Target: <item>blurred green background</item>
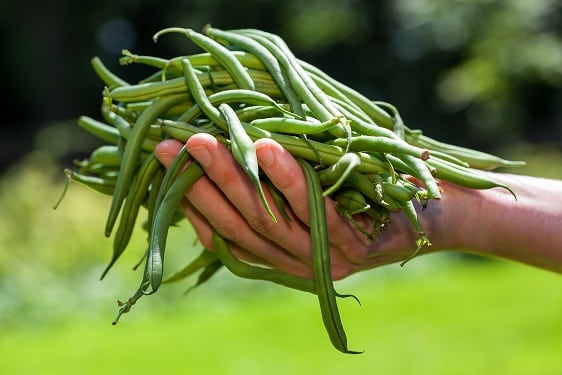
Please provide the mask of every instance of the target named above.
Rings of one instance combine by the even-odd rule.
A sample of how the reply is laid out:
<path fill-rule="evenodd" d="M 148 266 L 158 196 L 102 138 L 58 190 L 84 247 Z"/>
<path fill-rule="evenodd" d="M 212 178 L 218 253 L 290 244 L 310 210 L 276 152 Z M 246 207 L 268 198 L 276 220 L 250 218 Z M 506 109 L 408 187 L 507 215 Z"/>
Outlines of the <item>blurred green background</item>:
<path fill-rule="evenodd" d="M 116 300 L 127 298 L 137 287 L 139 272 L 130 271 L 142 254 L 145 238 L 139 228 L 132 251 L 125 255 L 102 282 L 98 279 L 110 256 L 111 242 L 102 235 L 109 202 L 107 198 L 74 183 L 58 210 L 51 209 L 63 188 L 63 170 L 73 159 L 86 156 L 99 142 L 75 126 L 78 115 L 98 116 L 101 86 L 89 64 L 90 57 L 100 56 L 111 69 L 127 79 L 141 78 L 144 72 L 136 66 L 120 67 L 117 60 L 123 47 L 138 53 L 171 57 L 196 51 L 182 38 L 164 38 L 155 45 L 150 38 L 155 31 L 170 26 L 203 27 L 207 22 L 221 28 L 257 27 L 280 34 L 299 57 L 315 64 L 339 80 L 375 99 L 395 103 L 407 124 L 441 140 L 528 161 L 528 166 L 510 172 L 562 179 L 562 5 L 555 0 L 457 1 L 433 0 L 371 2 L 366 0 L 324 1 L 223 0 L 74 2 L 66 0 L 0 2 L 1 80 L 3 118 L 0 145 L 0 374 L 132 373 L 267 374 L 307 373 L 466 374 L 562 374 L 562 280 L 559 275 L 506 261 L 444 254 L 426 256 L 409 263 L 404 269 L 394 265 L 356 275 L 338 283 L 339 290 L 356 294 L 363 305 L 346 300 L 340 303 L 351 349 L 366 351 L 358 356 L 342 355 L 332 348 L 323 328 L 315 298 L 275 286 L 238 279 L 224 272 L 183 298 L 190 281 L 162 288 L 157 295 L 146 297 L 115 327 L 110 324 L 117 310 Z M 186 223 L 172 232 L 167 269 L 172 271 L 193 257 L 193 233 Z"/>

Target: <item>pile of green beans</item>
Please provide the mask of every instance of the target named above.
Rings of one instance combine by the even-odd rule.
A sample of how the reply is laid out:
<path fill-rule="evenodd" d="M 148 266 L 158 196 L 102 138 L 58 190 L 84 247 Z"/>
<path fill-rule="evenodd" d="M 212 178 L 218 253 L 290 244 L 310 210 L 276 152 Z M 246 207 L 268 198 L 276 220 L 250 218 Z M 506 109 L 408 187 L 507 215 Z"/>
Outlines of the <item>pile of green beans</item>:
<path fill-rule="evenodd" d="M 79 125 L 105 142 L 86 159 L 77 161 L 75 167 L 65 171 L 69 181 L 75 180 L 112 197 L 105 229 L 105 236 L 113 236 L 113 254 L 102 278 L 127 248 L 142 208 L 148 212 L 143 226 L 148 231 L 148 243 L 143 255 L 144 269 L 139 287 L 129 299 L 119 303 L 119 311 L 114 323 L 135 304 L 141 296 L 155 293 L 163 283 L 174 282 L 199 272 L 196 287 L 207 280 L 224 267 L 240 277 L 269 281 L 317 295 L 323 321 L 332 344 L 340 351 L 350 353 L 338 310 L 337 297 L 347 297 L 337 293 L 331 276 L 328 237 L 324 200 L 327 195 L 335 200 L 337 209 L 365 236 L 375 241 L 383 230 L 390 226 L 393 212 L 404 211 L 417 235 L 417 249 L 406 261 L 414 257 L 423 246 L 430 244 L 413 205 L 416 200 L 425 205 L 441 196 L 439 181 L 445 180 L 474 189 L 510 188 L 474 171 L 522 164 L 477 151 L 437 141 L 405 125 L 395 107 L 388 103 L 372 101 L 314 66 L 297 59 L 280 36 L 254 29 L 221 30 L 207 25 L 201 33 L 191 29 L 169 28 L 155 33 L 154 40 L 168 33 L 179 33 L 201 48 L 204 52 L 169 59 L 138 55 L 123 50 L 121 64 L 142 64 L 153 68 L 155 72 L 135 84 L 128 83 L 108 70 L 99 58 L 92 59 L 93 68 L 105 86 L 102 97 L 101 120 L 83 115 L 78 121 Z M 178 206 L 185 192 L 205 172 L 183 147 L 171 167 L 166 169 L 156 160 L 153 149 L 163 139 L 174 139 L 184 142 L 191 136 L 199 133 L 211 134 L 228 148 L 255 186 L 264 209 L 273 221 L 287 220 L 284 198 L 259 170 L 254 143 L 259 138 L 269 138 L 278 142 L 297 159 L 306 178 L 310 211 L 310 231 L 313 247 L 313 279 L 298 277 L 273 269 L 246 263 L 238 259 L 230 252 L 227 241 L 217 233 L 213 234 L 214 252 L 203 248 L 192 262 L 175 273 L 164 277 L 164 259 L 169 228 L 185 218 Z M 275 217 L 263 190 L 268 189 L 283 217 Z M 354 219 L 358 213 L 371 218 L 370 228 L 359 226 Z M 413 184 L 408 176 L 416 178 L 421 185 Z"/>

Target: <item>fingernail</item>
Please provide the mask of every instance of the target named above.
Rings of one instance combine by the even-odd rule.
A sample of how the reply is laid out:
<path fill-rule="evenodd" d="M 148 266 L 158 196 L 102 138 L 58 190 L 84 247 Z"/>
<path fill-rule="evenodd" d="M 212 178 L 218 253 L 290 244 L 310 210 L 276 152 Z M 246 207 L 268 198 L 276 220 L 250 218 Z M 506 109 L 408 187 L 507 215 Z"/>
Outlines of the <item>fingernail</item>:
<path fill-rule="evenodd" d="M 258 156 L 259 158 L 260 164 L 265 167 L 270 167 L 274 162 L 275 158 L 274 154 L 270 148 L 265 147 L 265 148 L 258 150 L 259 154 Z"/>
<path fill-rule="evenodd" d="M 190 154 L 200 163 L 203 168 L 207 167 L 211 164 L 212 160 L 209 150 L 204 146 L 196 146 L 190 148 Z"/>

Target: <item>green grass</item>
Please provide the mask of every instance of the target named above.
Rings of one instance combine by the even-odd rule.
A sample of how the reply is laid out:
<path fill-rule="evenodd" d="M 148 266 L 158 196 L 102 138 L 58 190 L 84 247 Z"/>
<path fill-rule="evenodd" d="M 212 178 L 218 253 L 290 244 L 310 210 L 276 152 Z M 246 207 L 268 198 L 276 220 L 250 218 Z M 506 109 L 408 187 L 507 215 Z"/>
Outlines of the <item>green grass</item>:
<path fill-rule="evenodd" d="M 562 374 L 562 319 L 562 279 L 557 275 L 523 266 L 496 262 L 477 264 L 443 261 L 437 256 L 429 256 L 412 264 L 410 271 L 392 267 L 366 273 L 340 285 L 340 289 L 356 293 L 362 301 L 362 307 L 347 299 L 340 302 L 351 349 L 366 351 L 360 355 L 344 355 L 332 349 L 323 328 L 314 296 L 236 279 L 223 275 L 184 298 L 177 297 L 172 308 L 148 312 L 139 305 L 115 327 L 110 325 L 109 310 L 94 318 L 82 319 L 79 315 L 70 321 L 43 328 L 6 331 L 0 337 L 0 373 L 27 374 L 113 374 L 134 373 L 255 374 L 364 373 L 409 374 Z M 146 298 L 142 304 L 163 303 L 155 296 Z"/>

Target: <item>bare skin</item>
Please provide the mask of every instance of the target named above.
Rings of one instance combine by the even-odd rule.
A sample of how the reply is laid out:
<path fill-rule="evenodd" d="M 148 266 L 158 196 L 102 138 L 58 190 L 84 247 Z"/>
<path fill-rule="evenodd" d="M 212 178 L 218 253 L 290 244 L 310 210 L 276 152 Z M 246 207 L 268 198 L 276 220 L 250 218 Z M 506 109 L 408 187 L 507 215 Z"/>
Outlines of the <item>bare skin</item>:
<path fill-rule="evenodd" d="M 251 183 L 227 150 L 209 134 L 191 136 L 187 143 L 188 152 L 201 164 L 206 173 L 187 193 L 182 203 L 183 211 L 194 227 L 201 242 L 207 249 L 213 249 L 211 235 L 213 228 L 228 240 L 235 255 L 244 260 L 261 263 L 299 276 L 312 277 L 311 254 L 311 241 L 308 230 L 308 210 L 305 179 L 295 159 L 277 143 L 266 138 L 256 141 L 257 156 L 261 168 L 289 202 L 287 209 L 292 221 L 285 221 L 272 202 L 270 205 L 279 219 L 277 223 L 272 222 L 263 208 Z M 420 213 L 420 219 L 432 244 L 424 248 L 421 254 L 442 250 L 472 252 L 487 256 L 509 259 L 556 272 L 562 272 L 562 181 L 495 173 L 495 178 L 513 189 L 518 197 L 517 201 L 505 189 L 473 190 L 442 182 L 442 200 L 431 201 L 426 209 Z M 390 224 L 377 240 L 369 241 L 353 227 L 349 221 L 338 214 L 333 201 L 326 197 L 326 203 L 333 278 L 337 280 L 359 271 L 404 260 L 414 251 L 416 237 L 403 213 L 392 213 Z M 178 141 L 168 140 L 160 143 L 154 153 L 165 166 L 169 166 L 182 145 Z"/>

